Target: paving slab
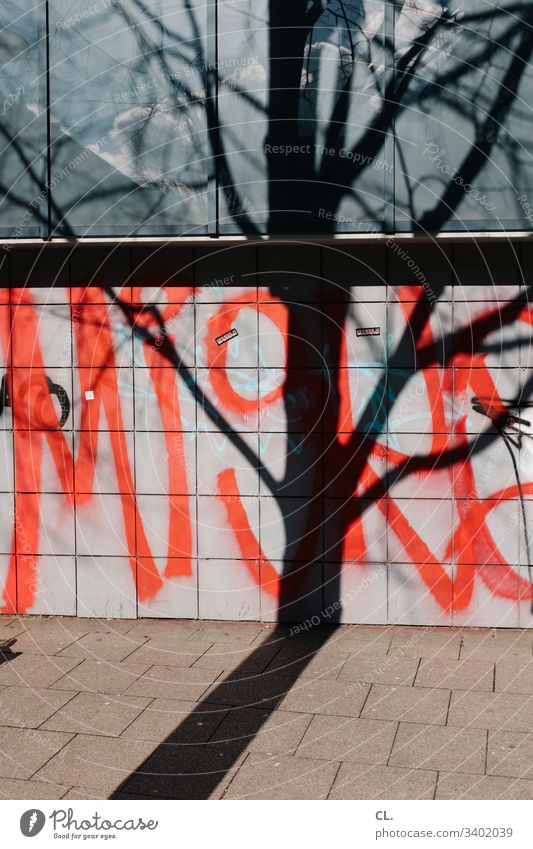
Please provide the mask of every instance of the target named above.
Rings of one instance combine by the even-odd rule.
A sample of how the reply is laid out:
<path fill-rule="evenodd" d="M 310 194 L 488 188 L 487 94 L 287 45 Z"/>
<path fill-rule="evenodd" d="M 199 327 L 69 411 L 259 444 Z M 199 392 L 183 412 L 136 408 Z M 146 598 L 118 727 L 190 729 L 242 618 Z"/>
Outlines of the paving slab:
<path fill-rule="evenodd" d="M 0 778 L 0 799 L 7 800 L 58 800 L 64 798 L 69 788 L 48 782 L 28 780 L 12 779 Z"/>
<path fill-rule="evenodd" d="M 484 775 L 476 776 L 457 773 L 440 772 L 438 778 L 435 799 L 470 800 L 496 800 L 500 799 L 521 800 L 533 800 L 533 780 L 525 780 Z"/>
<path fill-rule="evenodd" d="M 365 703 L 362 716 L 374 719 L 392 720 L 430 724 L 445 724 L 449 705 L 450 691 L 443 689 L 436 689 L 416 687 L 394 687 L 383 685 L 373 684 L 368 698 Z"/>
<path fill-rule="evenodd" d="M 253 707 L 260 707 L 272 709 L 280 704 L 293 685 L 292 679 L 272 673 L 265 673 L 258 675 L 244 675 L 237 672 L 217 681 L 210 687 L 205 695 L 206 700 L 222 704 Z"/>
<path fill-rule="evenodd" d="M 304 656 L 289 649 L 282 649 L 276 655 L 268 666 L 268 670 L 284 675 L 302 678 L 319 678 L 327 680 L 333 680 L 337 679 L 349 656 L 347 651 L 336 651 L 329 646 L 328 650 L 324 649 L 313 652 L 309 652 Z"/>
<path fill-rule="evenodd" d="M 487 774 L 520 778 L 533 778 L 533 734 L 497 730 L 489 732 L 489 737 L 487 755 Z"/>
<path fill-rule="evenodd" d="M 207 644 L 185 640 L 173 645 L 168 643 L 158 635 L 158 637 L 150 639 L 131 654 L 129 659 L 150 665 L 167 666 L 190 667 L 203 656 L 209 647 Z"/>
<path fill-rule="evenodd" d="M 37 728 L 73 698 L 75 694 L 71 692 L 13 686 L 3 688 L 0 692 L 0 726 L 9 726 L 23 728 Z"/>
<path fill-rule="evenodd" d="M 231 643 L 215 643 L 194 662 L 194 668 L 203 668 L 216 670 L 220 673 L 233 671 L 237 669 L 246 674 L 263 672 L 270 665 L 272 660 L 278 653 L 278 647 L 269 645 L 263 646 L 259 645 L 242 647 Z"/>
<path fill-rule="evenodd" d="M 53 688 L 58 689 L 113 694 L 121 694 L 148 669 L 149 664 L 132 662 L 128 658 L 124 661 L 98 661 L 86 659 L 77 665 L 74 670 L 65 675 L 53 684 Z M 66 658 L 57 658 L 57 660 L 66 660 Z M 145 695 L 140 692 L 135 695 Z"/>
<path fill-rule="evenodd" d="M 385 764 L 390 754 L 397 728 L 397 723 L 366 719 L 346 719 L 338 717 L 315 715 L 307 730 L 297 751 L 299 757 L 341 761 L 357 761 L 358 763 Z"/>
<path fill-rule="evenodd" d="M 184 699 L 190 701 L 196 701 L 204 695 L 217 676 L 217 671 L 174 666 L 153 665 L 146 671 L 132 682 L 127 691 L 128 695 L 148 696 L 154 698 Z"/>
<path fill-rule="evenodd" d="M 389 762 L 390 766 L 400 766 L 420 769 L 443 770 L 450 772 L 485 773 L 486 731 L 479 729 L 466 729 L 434 725 L 427 725 L 412 723 L 400 723 Z"/>
<path fill-rule="evenodd" d="M 326 799 L 333 783 L 340 764 L 313 760 L 308 758 L 276 756 L 266 759 L 259 755 L 251 754 L 240 768 L 224 794 L 225 799 Z"/>
<path fill-rule="evenodd" d="M 2 755 L 0 762 L 0 778 L 30 778 L 72 739 L 72 735 L 58 732 L 45 731 L 7 727 L 0 727 L 0 751 Z M 53 781 L 60 784 L 65 782 Z"/>
<path fill-rule="evenodd" d="M 123 731 L 121 736 L 130 739 L 172 743 L 187 739 L 192 744 L 207 742 L 215 730 L 220 724 L 228 712 L 228 706 L 182 700 L 157 698 Z"/>
<path fill-rule="evenodd" d="M 512 730 L 522 732 L 533 732 L 533 695 L 527 696 L 519 694 L 503 692 L 492 693 L 477 691 L 453 691 L 448 717 L 447 724 L 462 727 L 474 727 L 498 730 Z"/>
<path fill-rule="evenodd" d="M 369 693 L 370 685 L 363 682 L 335 681 L 321 679 L 317 680 L 307 680 L 303 678 L 294 682 L 280 705 L 284 710 L 299 711 L 304 713 L 334 715 L 349 717 L 358 717 Z"/>
<path fill-rule="evenodd" d="M 516 693 L 526 695 L 533 693 L 533 660 L 527 659 L 515 659 L 508 660 L 500 660 L 496 661 L 495 692 L 505 692 Z"/>
<path fill-rule="evenodd" d="M 133 638 L 152 638 L 156 637 L 172 639 L 176 639 L 179 637 L 182 641 L 187 639 L 198 632 L 198 627 L 196 621 L 165 619 L 143 619 L 138 621 L 126 632 Z"/>
<path fill-rule="evenodd" d="M 494 691 L 494 663 L 490 661 L 462 660 L 457 661 L 432 658 L 422 660 L 416 675 L 415 686 L 420 687 L 428 687 L 463 690 L 473 690 Z"/>
<path fill-rule="evenodd" d="M 330 799 L 344 800 L 355 799 L 399 799 L 433 799 L 438 772 L 422 769 L 408 769 L 378 765 L 359 764 L 343 762 L 340 767 L 329 795 Z"/>
<path fill-rule="evenodd" d="M 42 623 L 38 626 L 29 624 L 25 631 L 16 636 L 13 650 L 19 652 L 25 652 L 33 654 L 54 655 L 72 643 L 85 633 L 87 629 L 83 626 L 77 627 L 71 622 L 65 624 L 56 621 L 48 623 Z"/>
<path fill-rule="evenodd" d="M 104 798 L 118 788 L 125 779 L 151 755 L 154 749 L 154 743 L 127 740 L 119 738 L 79 734 L 54 756 L 35 774 L 34 778 L 53 782 L 62 785 L 73 786 L 98 791 Z M 58 732 L 40 732 L 54 736 L 69 737 Z"/>
<path fill-rule="evenodd" d="M 82 659 L 117 661 L 123 660 L 134 653 L 147 639 L 142 637 L 134 638 L 128 635 L 124 635 L 111 632 L 92 632 L 82 637 L 58 652 L 58 656 L 78 657 Z"/>
<path fill-rule="evenodd" d="M 413 683 L 420 662 L 418 658 L 390 656 L 371 652 L 363 652 L 350 656 L 338 676 L 339 680 L 362 681 L 369 683 L 379 683 L 400 686 L 409 686 Z"/>
<path fill-rule="evenodd" d="M 298 746 L 312 719 L 311 714 L 293 713 L 284 710 L 268 711 L 250 708 L 232 708 L 216 730 L 211 739 L 215 741 L 231 743 L 238 742 L 248 750 L 254 752 L 286 754 L 293 753 Z"/>
<path fill-rule="evenodd" d="M 199 745 L 159 745 L 152 754 L 131 776 L 123 787 L 122 792 L 154 798 L 183 799 L 198 799 L 219 798 L 234 776 L 245 756 L 240 745 L 232 745 L 216 743 Z"/>
<path fill-rule="evenodd" d="M 26 654 L 12 655 L 12 658 L 0 664 L 0 685 L 9 686 L 27 686 L 37 688 L 47 688 L 59 679 L 79 665 L 79 658 L 55 657 L 47 657 L 39 655 Z M 71 690 L 76 691 L 78 687 L 72 686 Z"/>
<path fill-rule="evenodd" d="M 398 634 L 393 636 L 388 652 L 389 655 L 396 655 L 408 657 L 416 657 L 458 660 L 462 642 L 461 635 L 452 629 L 440 631 L 421 629 L 414 629 L 413 634 Z"/>
<path fill-rule="evenodd" d="M 463 634 L 460 658 L 462 659 L 503 661 L 508 662 L 516 660 L 531 660 L 533 656 L 533 650 L 532 646 L 533 636 L 530 631 L 520 630 L 522 631 L 502 629 L 498 630 L 492 629 L 467 631 Z"/>
<path fill-rule="evenodd" d="M 88 692 L 82 692 L 76 695 L 41 726 L 43 729 L 95 735 L 118 736 L 133 722 L 150 702 L 150 699 L 130 696 L 113 696 L 105 694 Z M 62 691 L 51 691 L 47 691 L 58 693 Z"/>

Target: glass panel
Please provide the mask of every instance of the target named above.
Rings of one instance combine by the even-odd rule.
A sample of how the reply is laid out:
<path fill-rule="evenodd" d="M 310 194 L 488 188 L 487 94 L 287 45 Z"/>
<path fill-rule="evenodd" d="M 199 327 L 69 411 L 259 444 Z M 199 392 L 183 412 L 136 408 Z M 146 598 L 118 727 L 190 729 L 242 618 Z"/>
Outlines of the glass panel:
<path fill-rule="evenodd" d="M 533 217 L 533 159 L 531 155 L 531 140 L 533 136 L 533 70 L 530 64 L 533 50 L 533 34 L 530 2 L 472 0 L 466 5 L 455 0 L 436 2 L 406 0 L 396 22 L 396 50 L 397 86 L 405 84 L 396 125 L 396 187 L 397 221 L 409 226 L 415 222 L 427 229 L 446 227 L 460 229 L 463 222 L 490 222 L 490 226 L 508 226 L 509 220 Z"/>
<path fill-rule="evenodd" d="M 206 5 L 199 0 L 99 0 L 88 6 L 84 0 L 54 0 L 50 8 L 52 186 L 55 233 L 84 232 L 127 234 L 139 232 L 166 233 L 188 233 L 205 232 L 207 220 L 207 143 L 204 86 L 207 68 Z"/>
<path fill-rule="evenodd" d="M 45 4 L 26 0 L 4 0 L 0 5 L 0 230 L 7 237 L 40 235 L 47 222 L 45 195 L 46 152 L 45 93 L 45 46 L 44 37 Z"/>
<path fill-rule="evenodd" d="M 228 0 L 219 6 L 219 81 L 220 155 L 218 168 L 221 185 L 221 229 L 285 231 L 299 232 L 380 229 L 384 213 L 384 181 L 393 164 L 385 162 L 385 135 L 378 125 L 382 116 L 385 72 L 384 3 L 373 0 L 332 0 L 327 4 L 303 0 L 283 3 L 269 3 L 265 0 Z"/>

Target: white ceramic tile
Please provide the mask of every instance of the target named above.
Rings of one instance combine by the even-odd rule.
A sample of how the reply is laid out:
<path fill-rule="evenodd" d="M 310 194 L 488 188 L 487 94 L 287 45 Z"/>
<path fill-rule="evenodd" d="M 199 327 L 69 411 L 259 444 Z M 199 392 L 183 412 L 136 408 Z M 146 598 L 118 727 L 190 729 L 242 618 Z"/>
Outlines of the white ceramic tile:
<path fill-rule="evenodd" d="M 167 560 L 163 558 L 155 558 L 154 562 L 162 581 L 162 586 L 153 597 L 138 601 L 138 616 L 152 618 L 198 618 L 198 587 L 197 562 L 195 558 L 185 560 L 175 559 L 169 561 L 171 575 L 165 574 L 167 567 Z"/>
<path fill-rule="evenodd" d="M 133 496 L 114 494 L 101 494 L 97 493 L 91 497 L 77 496 L 76 503 L 76 516 L 77 536 L 76 540 L 77 554 L 86 556 L 91 555 L 124 556 L 135 555 L 135 551 L 130 551 L 126 534 L 123 507 L 123 499 L 131 499 Z"/>
<path fill-rule="evenodd" d="M 23 612 L 30 614 L 72 616 L 76 616 L 76 572 L 74 556 L 60 556 L 47 555 L 38 557 L 29 557 L 24 559 L 34 562 L 34 567 L 27 570 L 20 565 L 21 557 L 17 557 L 17 578 L 19 599 L 27 588 L 22 586 L 25 580 L 31 582 L 34 598 L 32 606 Z"/>
<path fill-rule="evenodd" d="M 414 564 L 393 564 L 388 567 L 388 620 L 390 624 L 417 625 L 452 625 L 452 567 L 448 566 L 444 570 L 445 578 L 441 577 L 440 569 L 432 567 L 428 570 L 423 566 L 419 568 Z M 441 590 L 447 602 L 446 607 L 435 596 L 436 592 L 441 599 Z M 426 581 L 421 573 L 422 568 L 426 569 Z"/>
<path fill-rule="evenodd" d="M 78 616 L 85 617 L 118 618 L 136 618 L 136 593 L 134 576 L 129 558 L 113 556 L 101 557 L 77 556 L 77 567 Z"/>
<path fill-rule="evenodd" d="M 144 494 L 167 495 L 195 494 L 196 485 L 196 437 L 193 433 L 153 431 L 155 432 L 135 432 L 136 483 L 136 492 Z"/>
<path fill-rule="evenodd" d="M 229 433 L 219 432 L 197 434 L 197 452 L 198 494 L 216 496 L 220 490 L 226 475 L 231 474 L 237 485 L 238 491 L 242 496 L 259 495 L 258 461 L 259 455 L 258 434 L 241 434 L 242 441 L 248 448 L 253 456 L 249 459 L 233 444 Z"/>
<path fill-rule="evenodd" d="M 259 568 L 258 563 L 254 564 L 256 575 L 252 575 L 246 561 L 240 560 L 199 560 L 199 618 L 218 620 L 260 620 L 260 590 L 258 582 Z"/>
<path fill-rule="evenodd" d="M 196 555 L 196 510 L 194 497 L 187 495 L 175 495 L 167 496 L 138 494 L 137 499 L 137 550 L 138 556 L 185 558 Z"/>
<path fill-rule="evenodd" d="M 387 568 L 385 564 L 369 564 L 345 562 L 340 564 L 324 564 L 324 607 L 326 614 L 330 611 L 331 620 L 345 624 L 387 624 Z"/>
<path fill-rule="evenodd" d="M 247 496 L 238 499 L 233 495 L 229 495 L 225 504 L 219 497 L 199 496 L 197 500 L 198 508 L 198 553 L 200 558 L 219 559 L 240 559 L 248 556 L 253 559 L 259 557 L 259 498 Z M 240 547 L 244 544 L 245 548 Z"/>

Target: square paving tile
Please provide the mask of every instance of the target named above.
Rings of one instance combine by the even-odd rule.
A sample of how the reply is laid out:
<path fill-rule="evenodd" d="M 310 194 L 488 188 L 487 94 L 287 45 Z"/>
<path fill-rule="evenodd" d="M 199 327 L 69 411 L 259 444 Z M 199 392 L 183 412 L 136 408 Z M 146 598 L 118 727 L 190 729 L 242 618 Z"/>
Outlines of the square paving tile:
<path fill-rule="evenodd" d="M 219 798 L 223 791 L 235 774 L 245 755 L 239 745 L 233 746 L 215 743 L 199 745 L 160 745 L 130 778 L 122 789 L 125 793 L 155 798 L 184 799 L 198 799 Z"/>
<path fill-rule="evenodd" d="M 407 769 L 378 765 L 357 764 L 344 762 L 342 763 L 329 796 L 330 799 L 433 799 L 438 772 L 429 770 Z"/>
<path fill-rule="evenodd" d="M 533 695 L 527 696 L 519 694 L 498 692 L 494 693 L 471 691 L 453 691 L 447 724 L 465 727 L 476 727 L 497 730 L 503 729 L 524 732 L 533 732 Z"/>
<path fill-rule="evenodd" d="M 415 687 L 430 687 L 463 690 L 473 690 L 494 691 L 494 663 L 490 661 L 477 661 L 473 660 L 455 661 L 433 658 L 422 660 L 416 676 Z"/>
<path fill-rule="evenodd" d="M 209 740 L 214 731 L 220 724 L 228 712 L 228 707 L 206 703 L 198 703 L 193 701 L 162 699 L 157 698 L 153 701 L 122 734 L 123 738 L 169 743 L 187 740 L 191 743 L 202 743 Z"/>
<path fill-rule="evenodd" d="M 524 780 L 492 776 L 471 775 L 440 772 L 438 780 L 435 799 L 472 800 L 496 800 L 500 799 L 519 800 L 533 800 L 533 780 Z"/>
<path fill-rule="evenodd" d="M 199 631 L 196 621 L 185 621 L 170 619 L 147 619 L 138 621 L 127 632 L 133 639 L 152 638 L 158 637 L 162 639 L 166 639 L 175 640 L 179 637 L 182 641 L 187 639 Z"/>
<path fill-rule="evenodd" d="M 7 800 L 34 800 L 38 799 L 47 800 L 58 800 L 64 797 L 69 788 L 47 782 L 15 779 L 4 779 L 0 778 L 0 799 Z"/>
<path fill-rule="evenodd" d="M 360 713 L 370 688 L 369 684 L 358 682 L 298 679 L 292 685 L 281 705 L 284 710 L 299 711 L 306 713 L 314 713 L 352 717 L 357 717 Z"/>
<path fill-rule="evenodd" d="M 482 630 L 464 630 L 462 640 L 461 659 L 502 661 L 506 663 L 531 660 L 533 656 L 532 645 L 533 635 L 527 631 L 484 629 Z"/>
<path fill-rule="evenodd" d="M 215 643 L 194 662 L 195 668 L 203 668 L 216 670 L 220 673 L 233 671 L 237 669 L 246 674 L 263 672 L 269 665 L 274 657 L 278 654 L 278 647 L 267 645 L 248 646 L 242 647 L 233 643 Z"/>
<path fill-rule="evenodd" d="M 413 629 L 413 633 L 407 634 L 403 633 L 393 636 L 388 655 L 398 655 L 408 657 L 419 657 L 458 660 L 461 644 L 461 635 L 457 632 L 450 629 L 445 629 L 441 631 L 427 631 L 423 629 Z"/>
<path fill-rule="evenodd" d="M 44 657 L 40 655 L 21 654 L 5 662 L 0 665 L 0 685 L 13 686 L 25 686 L 40 688 L 47 688 L 79 664 L 79 659 L 62 657 Z M 76 691 L 77 687 L 73 686 L 69 689 Z"/>
<path fill-rule="evenodd" d="M 489 736 L 487 760 L 487 774 L 513 777 L 518 778 L 533 778 L 533 734 L 505 731 L 490 731 Z"/>
<path fill-rule="evenodd" d="M 26 630 L 16 636 L 16 641 L 13 647 L 14 651 L 34 654 L 53 655 L 65 648 L 85 633 L 87 629 L 81 625 L 74 625 L 73 621 L 78 624 L 81 620 L 74 620 L 68 623 L 56 621 L 47 623 L 29 624 Z"/>
<path fill-rule="evenodd" d="M 234 673 L 216 682 L 206 692 L 206 700 L 221 704 L 268 708 L 272 709 L 280 703 L 293 685 L 292 679 L 270 673 L 254 674 L 242 676 L 238 673 Z"/>
<path fill-rule="evenodd" d="M 150 703 L 150 699 L 137 697 L 123 696 L 112 696 L 99 693 L 81 692 L 43 724 L 42 729 L 53 730 L 94 735 L 98 734 L 112 736 L 118 736 L 131 724 L 146 706 Z M 61 691 L 48 691 L 59 693 Z"/>
<path fill-rule="evenodd" d="M 505 692 L 516 693 L 526 695 L 533 693 L 533 660 L 525 659 L 514 659 L 507 661 L 503 659 L 496 662 L 495 688 L 496 692 Z"/>
<path fill-rule="evenodd" d="M 485 769 L 486 739 L 486 731 L 479 729 L 460 729 L 452 727 L 411 723 L 400 723 L 389 762 L 390 766 L 400 766 L 418 769 L 443 770 L 451 772 L 484 773 Z"/>
<path fill-rule="evenodd" d="M 278 672 L 279 674 L 303 678 L 320 678 L 326 680 L 335 680 L 339 674 L 349 656 L 348 651 L 339 651 L 325 650 L 314 652 L 310 651 L 303 657 L 298 653 L 283 649 L 275 655 L 267 670 Z"/>
<path fill-rule="evenodd" d="M 351 653 L 355 653 L 365 651 L 376 654 L 386 654 L 392 641 L 394 633 L 394 629 L 389 626 L 378 627 L 358 626 L 346 626 L 337 629 L 328 641 L 328 645 L 332 650 L 339 651 L 347 651 Z"/>
<path fill-rule="evenodd" d="M 296 749 L 309 725 L 312 716 L 299 713 L 293 713 L 283 710 L 270 711 L 248 708 L 233 708 L 228 713 L 213 735 L 212 740 L 230 743 L 237 742 L 249 751 L 268 753 L 290 754 Z"/>
<path fill-rule="evenodd" d="M 71 734 L 38 730 L 0 727 L 0 751 L 3 755 L 0 759 L 0 778 L 29 778 L 57 753 L 72 738 Z"/>
<path fill-rule="evenodd" d="M 297 756 L 327 760 L 348 761 L 355 761 L 359 763 L 385 764 L 390 753 L 398 723 L 364 719 L 342 719 L 338 717 L 315 715 L 298 749 Z"/>
<path fill-rule="evenodd" d="M 128 695 L 135 695 L 148 696 L 154 698 L 165 698 L 195 701 L 201 698 L 217 676 L 216 671 L 183 667 L 154 665 L 132 683 L 128 690 Z"/>
<path fill-rule="evenodd" d="M 75 693 L 48 689 L 36 689 L 29 687 L 19 687 L 15 686 L 3 688 L 0 692 L 0 725 L 27 728 L 36 728 L 72 699 Z"/>
<path fill-rule="evenodd" d="M 407 687 L 394 687 L 383 685 L 373 684 L 361 715 L 366 718 L 445 725 L 449 702 L 450 692 L 444 689 L 438 689 Z"/>
<path fill-rule="evenodd" d="M 45 780 L 70 787 L 75 785 L 82 788 L 95 790 L 102 794 L 101 798 L 117 789 L 153 752 L 154 744 L 148 742 L 134 741 L 101 736 L 77 735 L 59 752 L 46 763 L 33 778 Z M 56 736 L 69 737 L 56 732 L 41 732 Z"/>
<path fill-rule="evenodd" d="M 235 776 L 224 795 L 224 799 L 326 799 L 338 769 L 338 763 L 316 761 L 308 758 L 276 756 L 268 759 L 260 755 L 250 755 Z"/>
<path fill-rule="evenodd" d="M 118 634 L 111 632 L 91 632 L 58 652 L 59 656 L 79 657 L 81 659 L 120 661 L 131 655 L 145 642 L 147 638 L 134 638 L 127 635 Z"/>
<path fill-rule="evenodd" d="M 369 683 L 379 683 L 400 686 L 409 686 L 413 683 L 419 664 L 419 659 L 410 657 L 400 658 L 393 656 L 383 655 L 364 652 L 349 657 L 339 674 L 339 680 L 362 681 Z"/>
<path fill-rule="evenodd" d="M 113 694 L 122 694 L 148 668 L 148 664 L 132 662 L 128 659 L 124 661 L 98 661 L 85 659 L 72 672 L 64 676 L 53 684 L 54 688 L 60 689 Z M 67 658 L 56 658 L 61 661 Z"/>
<path fill-rule="evenodd" d="M 204 644 L 200 644 L 190 641 L 185 641 L 181 642 L 175 646 L 169 645 L 158 645 L 165 642 L 157 638 L 151 639 L 131 654 L 130 659 L 150 665 L 167 666 L 190 667 L 204 655 L 208 647 Z"/>

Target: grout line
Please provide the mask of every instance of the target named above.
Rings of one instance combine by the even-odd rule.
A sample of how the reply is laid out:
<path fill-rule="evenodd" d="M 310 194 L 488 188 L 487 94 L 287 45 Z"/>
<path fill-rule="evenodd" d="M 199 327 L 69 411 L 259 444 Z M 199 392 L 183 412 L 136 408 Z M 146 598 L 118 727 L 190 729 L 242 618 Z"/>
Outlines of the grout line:
<path fill-rule="evenodd" d="M 386 761 L 386 766 L 390 766 L 390 760 L 392 756 L 394 748 L 399 731 L 400 721 L 397 721 L 397 725 L 392 742 L 389 754 Z"/>
<path fill-rule="evenodd" d="M 450 708 L 451 707 L 452 695 L 453 692 L 451 688 L 450 689 L 449 698 L 448 703 L 444 725 L 447 726 L 448 724 Z"/>
<path fill-rule="evenodd" d="M 330 800 L 330 796 L 335 784 L 335 782 L 340 771 L 343 762 L 341 760 L 338 765 L 338 767 L 333 778 L 331 785 L 326 795 L 326 800 Z"/>

